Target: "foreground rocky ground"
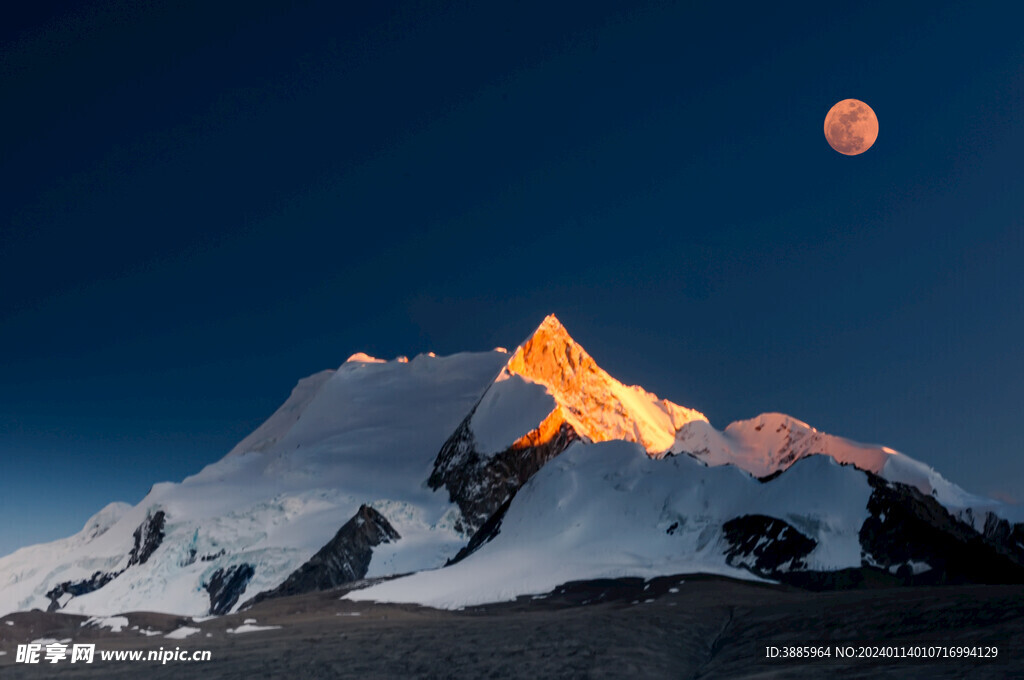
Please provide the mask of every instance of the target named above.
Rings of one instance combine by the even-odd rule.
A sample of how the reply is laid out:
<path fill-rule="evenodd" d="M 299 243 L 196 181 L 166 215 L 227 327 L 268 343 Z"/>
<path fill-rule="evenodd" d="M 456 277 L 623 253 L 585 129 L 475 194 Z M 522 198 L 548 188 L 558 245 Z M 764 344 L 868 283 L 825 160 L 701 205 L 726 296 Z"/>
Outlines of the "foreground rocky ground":
<path fill-rule="evenodd" d="M 830 675 L 845 678 L 1003 678 L 1024 676 L 1024 586 L 954 586 L 864 590 L 819 593 L 698 576 L 677 576 L 647 582 L 631 579 L 573 584 L 545 597 L 452 612 L 407 606 L 354 603 L 338 599 L 343 590 L 270 600 L 239 614 L 201 621 L 149 613 L 127 613 L 128 624 L 119 632 L 87 623 L 85 617 L 34 612 L 4 616 L 0 625 L 0 677 L 11 680 L 22 678 L 389 678 L 814 678 Z M 880 644 L 928 644 L 998 646 L 999 656 L 993 660 L 828 660 L 819 662 L 766 660 L 766 647 L 802 644 L 843 645 L 869 641 Z M 41 638 L 96 644 L 97 658 L 92 664 L 62 662 L 30 665 L 16 663 L 16 645 Z M 210 662 L 100 661 L 99 650 L 174 650 L 209 650 Z M 165 636 L 185 625 L 200 630 L 181 640 Z M 280 626 L 272 629 L 244 632 L 248 626 Z"/>

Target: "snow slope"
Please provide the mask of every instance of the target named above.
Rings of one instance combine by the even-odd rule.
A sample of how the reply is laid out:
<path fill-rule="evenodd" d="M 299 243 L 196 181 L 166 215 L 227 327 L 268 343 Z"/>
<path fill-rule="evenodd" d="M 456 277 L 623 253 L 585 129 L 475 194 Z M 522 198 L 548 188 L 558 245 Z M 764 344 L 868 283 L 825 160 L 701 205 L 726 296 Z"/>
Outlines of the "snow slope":
<path fill-rule="evenodd" d="M 865 473 L 824 456 L 808 457 L 771 482 L 763 483 L 733 466 L 709 467 L 687 455 L 652 460 L 638 444 L 619 441 L 589 445 L 577 444 L 545 466 L 519 491 L 503 520 L 497 537 L 464 560 L 443 569 L 425 571 L 347 594 L 348 599 L 419 603 L 433 607 L 452 608 L 513 599 L 520 595 L 546 592 L 569 580 L 631 576 L 651 577 L 671 573 L 704 572 L 750 579 L 751 573 L 727 565 L 721 524 L 745 514 L 761 514 L 782 519 L 819 544 L 808 556 L 807 568 L 829 570 L 861 565 L 861 549 L 857 533 L 868 516 L 867 503 L 871 492 Z"/>
<path fill-rule="evenodd" d="M 503 370 L 499 376 L 486 392 L 474 411 L 471 421 L 471 427 L 479 452 L 485 454 L 493 454 L 507 449 L 525 434 L 537 428 L 559 405 L 545 386 Z"/>
<path fill-rule="evenodd" d="M 295 425 L 308 405 L 316 396 L 320 389 L 334 374 L 334 370 L 325 370 L 300 380 L 287 400 L 263 423 L 254 431 L 235 446 L 227 455 L 232 456 L 250 452 L 266 450 L 275 444 Z"/>

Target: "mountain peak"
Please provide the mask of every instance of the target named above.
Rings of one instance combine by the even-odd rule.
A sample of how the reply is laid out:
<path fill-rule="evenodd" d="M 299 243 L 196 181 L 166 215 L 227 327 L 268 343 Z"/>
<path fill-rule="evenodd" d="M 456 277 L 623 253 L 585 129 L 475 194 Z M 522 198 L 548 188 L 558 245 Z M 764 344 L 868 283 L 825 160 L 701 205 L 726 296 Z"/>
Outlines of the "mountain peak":
<path fill-rule="evenodd" d="M 584 348 L 575 341 L 554 314 L 549 314 L 530 337 L 515 350 L 507 363 L 503 374 L 519 376 L 527 381 L 544 386 L 553 398 L 564 419 L 581 435 L 594 442 L 621 439 L 638 442 L 652 455 L 660 455 L 669 450 L 674 442 L 676 432 L 688 422 L 707 419 L 702 413 L 659 398 L 637 386 L 626 386 L 601 369 Z"/>
<path fill-rule="evenodd" d="M 544 318 L 534 333 L 542 332 L 555 333 L 560 332 L 568 334 L 563 325 L 554 313 L 550 313 Z"/>
<path fill-rule="evenodd" d="M 600 371 L 593 359 L 571 336 L 554 314 L 549 314 L 537 328 L 513 353 L 507 364 L 507 368 L 509 372 L 543 384 L 553 391 L 574 387 L 575 379 L 578 373 Z"/>

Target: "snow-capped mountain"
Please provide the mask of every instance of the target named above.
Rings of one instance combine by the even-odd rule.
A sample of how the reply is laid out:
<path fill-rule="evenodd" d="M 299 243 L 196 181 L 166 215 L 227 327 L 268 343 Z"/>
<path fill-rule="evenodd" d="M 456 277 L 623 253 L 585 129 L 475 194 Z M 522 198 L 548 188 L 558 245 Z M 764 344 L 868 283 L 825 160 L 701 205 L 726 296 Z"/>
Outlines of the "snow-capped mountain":
<path fill-rule="evenodd" d="M 915 582 L 1024 580 L 1024 526 L 1016 508 L 970 495 L 918 461 L 889 449 L 827 435 L 787 415 L 767 414 L 716 431 L 702 414 L 611 378 L 551 315 L 511 354 L 503 350 L 385 361 L 356 353 L 338 369 L 304 378 L 277 412 L 219 461 L 177 484 L 157 484 L 138 505 L 110 504 L 73 537 L 20 550 L 0 559 L 0 613 L 35 608 L 105 615 L 138 609 L 199 616 L 233 611 L 252 600 L 337 586 L 370 577 L 415 573 L 354 593 L 350 596 L 456 606 L 542 592 L 571 579 L 700 571 L 810 585 L 854 583 L 872 574 Z M 978 558 L 965 564 L 965 550 Z"/>

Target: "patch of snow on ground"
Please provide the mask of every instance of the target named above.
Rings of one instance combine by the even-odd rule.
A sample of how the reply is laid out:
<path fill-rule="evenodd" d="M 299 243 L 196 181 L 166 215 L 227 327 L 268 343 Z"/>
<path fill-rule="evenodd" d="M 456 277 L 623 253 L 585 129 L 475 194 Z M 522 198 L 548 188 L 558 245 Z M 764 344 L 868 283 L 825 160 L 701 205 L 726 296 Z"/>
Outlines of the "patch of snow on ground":
<path fill-rule="evenodd" d="M 233 634 L 241 634 L 255 632 L 278 629 L 282 626 L 267 625 L 262 626 L 249 624 L 244 624 L 233 629 L 227 629 L 226 633 Z"/>
<path fill-rule="evenodd" d="M 129 623 L 128 619 L 123 616 L 113 616 L 109 617 L 94 617 L 89 619 L 81 625 L 83 626 L 88 625 L 99 628 L 109 628 L 112 632 L 117 633 L 122 632 L 123 628 L 127 627 Z"/>
<path fill-rule="evenodd" d="M 201 632 L 199 628 L 187 626 L 182 626 L 166 635 L 165 638 L 170 639 L 184 639 L 196 633 Z"/>

